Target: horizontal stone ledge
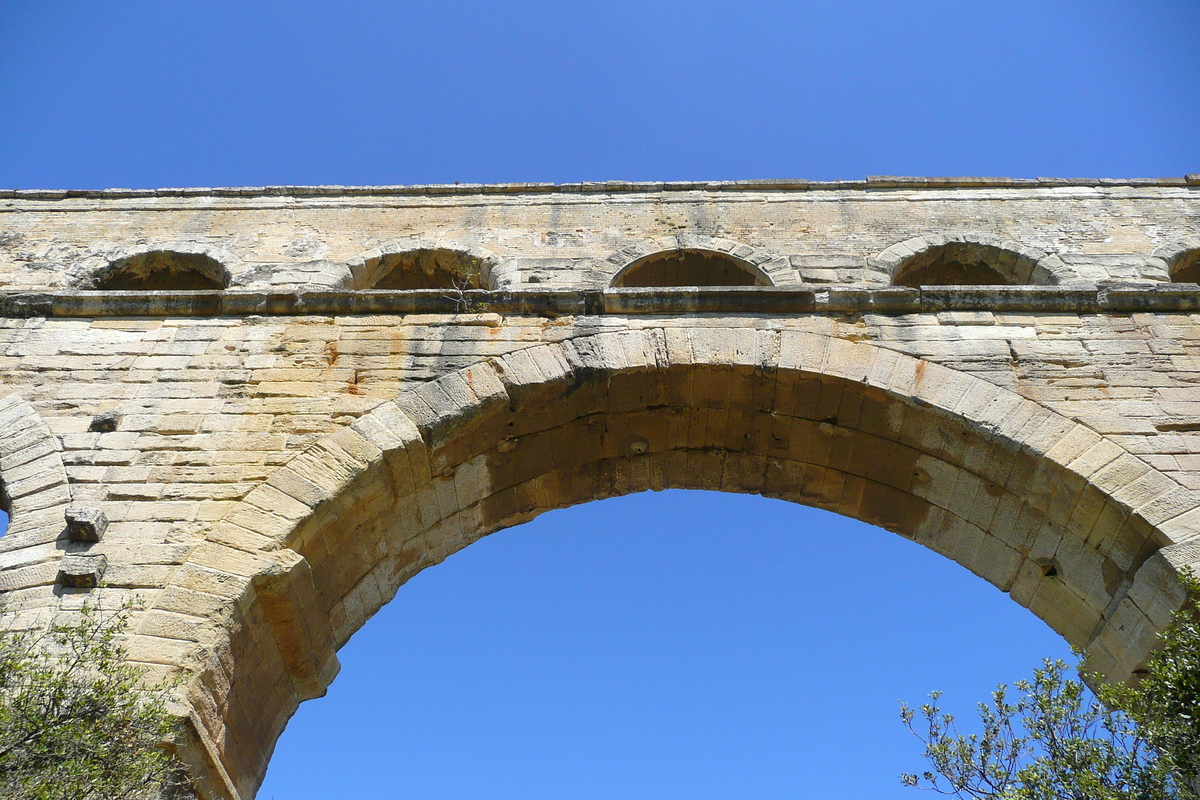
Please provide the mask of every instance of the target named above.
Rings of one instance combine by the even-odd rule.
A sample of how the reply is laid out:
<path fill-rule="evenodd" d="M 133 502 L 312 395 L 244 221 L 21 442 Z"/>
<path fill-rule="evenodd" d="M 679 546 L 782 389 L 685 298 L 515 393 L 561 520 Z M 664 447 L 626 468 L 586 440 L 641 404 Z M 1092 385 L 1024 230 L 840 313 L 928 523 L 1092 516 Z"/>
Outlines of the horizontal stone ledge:
<path fill-rule="evenodd" d="M 820 313 L 902 314 L 943 311 L 1054 312 L 1093 313 L 1153 311 L 1170 312 L 1200 312 L 1200 286 L 1185 284 L 1126 284 L 1072 287 L 1018 286 L 889 287 L 872 289 L 852 286 L 740 287 L 637 288 L 600 290 L 470 290 L 459 296 L 439 290 L 380 290 L 299 292 L 207 291 L 146 292 L 140 291 L 0 292 L 0 318 L 158 317 L 198 317 L 492 313 L 529 316 L 547 316 L 615 314 L 630 315 L 708 313 L 778 315 Z"/>
<path fill-rule="evenodd" d="M 98 190 L 0 189 L 0 199 L 33 200 L 104 199 L 172 197 L 308 197 L 462 195 L 487 194 L 602 193 L 700 191 L 824 190 L 988 188 L 1103 187 L 1187 186 L 1200 184 L 1200 176 L 1188 175 L 1181 177 L 1142 178 L 1050 178 L 868 176 L 864 179 L 817 181 L 798 179 L 764 179 L 709 181 L 607 181 L 564 183 L 533 182 L 488 184 L 473 183 L 375 186 L 297 185 L 242 187 L 184 187 L 145 189 L 117 188 Z"/>

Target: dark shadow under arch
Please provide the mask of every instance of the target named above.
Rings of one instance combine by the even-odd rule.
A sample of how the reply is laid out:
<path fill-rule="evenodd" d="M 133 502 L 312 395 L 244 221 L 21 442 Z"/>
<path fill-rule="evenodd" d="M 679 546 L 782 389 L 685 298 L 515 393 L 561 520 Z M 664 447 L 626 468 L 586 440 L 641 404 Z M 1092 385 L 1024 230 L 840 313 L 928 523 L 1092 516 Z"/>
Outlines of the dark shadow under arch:
<path fill-rule="evenodd" d="M 217 259 L 202 253 L 191 253 L 167 250 L 155 250 L 115 260 L 95 274 L 87 288 L 102 290 L 131 290 L 154 291 L 191 290 L 220 290 L 226 288 L 229 282 L 229 272 Z"/>
<path fill-rule="evenodd" d="M 948 242 L 914 254 L 900 263 L 893 277 L 893 285 L 915 287 L 923 285 L 1009 285 L 1026 282 L 1017 279 L 1016 274 L 1031 274 L 1037 263 L 1027 257 L 995 246 L 973 242 Z"/>
<path fill-rule="evenodd" d="M 726 253 L 700 249 L 682 248 L 674 250 L 655 253 L 638 259 L 623 269 L 612 281 L 612 287 L 662 288 L 684 286 L 707 286 L 714 287 L 737 286 L 770 286 L 771 282 L 763 273 L 747 262 Z"/>

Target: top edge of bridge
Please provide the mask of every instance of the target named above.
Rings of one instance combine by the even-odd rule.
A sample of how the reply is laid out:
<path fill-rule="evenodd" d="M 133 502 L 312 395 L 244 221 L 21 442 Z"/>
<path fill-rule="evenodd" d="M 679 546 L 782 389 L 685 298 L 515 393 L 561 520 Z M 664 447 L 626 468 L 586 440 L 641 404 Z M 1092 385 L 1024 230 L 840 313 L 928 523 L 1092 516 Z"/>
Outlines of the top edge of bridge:
<path fill-rule="evenodd" d="M 108 199 L 170 197 L 309 197 L 549 194 L 595 194 L 657 192 L 815 191 L 897 189 L 973 189 L 986 188 L 1033 189 L 1072 187 L 1179 187 L 1200 186 L 1200 173 L 1180 177 L 1146 178 L 1046 178 L 868 176 L 862 180 L 813 181 L 798 179 L 775 179 L 712 181 L 611 181 L 560 183 L 466 183 L 374 186 L 292 185 L 248 187 L 203 187 L 140 189 L 114 188 L 98 190 L 50 189 L 0 189 L 0 199 L 60 200 L 80 198 Z"/>

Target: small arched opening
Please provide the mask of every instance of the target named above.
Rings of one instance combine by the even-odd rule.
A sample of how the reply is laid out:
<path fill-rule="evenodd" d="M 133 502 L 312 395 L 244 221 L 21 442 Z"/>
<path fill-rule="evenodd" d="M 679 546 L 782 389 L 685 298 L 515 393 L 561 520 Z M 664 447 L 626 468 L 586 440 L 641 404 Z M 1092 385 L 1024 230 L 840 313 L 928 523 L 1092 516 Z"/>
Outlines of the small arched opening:
<path fill-rule="evenodd" d="M 462 250 L 447 248 L 421 248 L 402 252 L 385 254 L 373 259 L 368 259 L 364 264 L 366 274 L 381 276 L 362 287 L 384 290 L 456 289 L 489 289 L 491 265 L 487 259 Z"/>
<path fill-rule="evenodd" d="M 1011 285 L 1025 283 L 1036 266 L 1036 262 L 1028 257 L 996 246 L 974 242 L 948 242 L 913 254 L 899 264 L 893 278 L 893 285 L 909 287 L 967 285 Z"/>
<path fill-rule="evenodd" d="M 726 253 L 699 249 L 680 249 L 651 254 L 632 262 L 613 279 L 611 286 L 623 288 L 660 288 L 686 286 L 720 287 L 739 286 L 771 286 L 771 281 L 751 264 Z"/>
<path fill-rule="evenodd" d="M 1200 284 L 1200 247 L 1183 252 L 1175 257 L 1170 265 L 1170 274 L 1172 282 L 1183 283 Z"/>
<path fill-rule="evenodd" d="M 0 478 L 0 536 L 3 536 L 7 531 L 9 522 L 11 505 L 2 476 Z"/>
<path fill-rule="evenodd" d="M 228 287 L 229 277 L 227 269 L 213 257 L 202 253 L 189 253 L 167 250 L 155 250 L 115 260 L 95 275 L 87 288 L 103 290 L 164 291 L 191 290 L 220 290 Z"/>

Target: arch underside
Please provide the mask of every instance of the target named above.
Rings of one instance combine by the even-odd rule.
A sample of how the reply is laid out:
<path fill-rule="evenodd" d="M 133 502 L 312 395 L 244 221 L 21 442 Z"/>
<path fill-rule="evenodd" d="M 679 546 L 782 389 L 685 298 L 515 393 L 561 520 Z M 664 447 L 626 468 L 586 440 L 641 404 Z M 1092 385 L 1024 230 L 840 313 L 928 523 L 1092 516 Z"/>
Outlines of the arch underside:
<path fill-rule="evenodd" d="M 433 481 L 409 493 L 397 484 L 396 474 L 408 468 L 406 451 L 389 455 L 351 496 L 330 507 L 326 524 L 308 524 L 291 545 L 312 564 L 317 593 L 327 600 L 335 642 L 340 646 L 410 577 L 484 535 L 526 521 L 547 510 L 638 492 L 676 488 L 759 494 L 837 512 L 909 537 L 960 563 L 1023 603 L 1075 645 L 1088 646 L 1113 596 L 1147 558 L 1165 544 L 1081 481 L 1059 473 L 1033 455 L 981 436 L 966 424 L 844 381 L 814 376 L 772 375 L 746 368 L 705 366 L 665 373 L 636 372 L 599 377 L 545 398 L 540 407 L 475 424 L 432 452 Z M 1062 565 L 1066 548 L 1088 561 L 1089 570 Z M 1044 579 L 1052 566 L 1058 578 Z"/>
<path fill-rule="evenodd" d="M 711 363 L 671 363 L 668 331 L 641 332 L 637 347 L 659 347 L 662 352 L 624 357 L 625 367 L 597 368 L 600 351 L 630 345 L 611 333 L 539 348 L 455 373 L 382 405 L 346 432 L 298 458 L 269 484 L 296 497 L 308 486 L 338 485 L 277 544 L 299 555 L 305 599 L 275 600 L 294 589 L 262 590 L 243 607 L 220 667 L 203 675 L 203 691 L 193 701 L 227 769 L 247 797 L 261 778 L 277 737 L 301 699 L 320 694 L 333 673 L 307 650 L 341 646 L 413 575 L 491 532 L 520 523 L 550 509 L 647 490 L 700 489 L 758 494 L 831 510 L 896 532 L 949 557 L 1012 596 L 1075 645 L 1087 649 L 1094 669 L 1119 678 L 1137 668 L 1158 626 L 1130 597 L 1141 567 L 1170 541 L 1118 496 L 1087 477 L 1126 470 L 1132 483 L 1149 480 L 1122 450 L 1079 426 L 996 386 L 872 346 L 753 330 L 737 335 L 727 358 Z M 853 366 L 835 369 L 801 367 L 785 351 L 812 347 L 841 351 Z M 742 546 L 753 547 L 753 525 L 729 534 Z M 813 363 L 834 362 L 828 351 Z"/>
<path fill-rule="evenodd" d="M 0 509 L 9 514 L 9 524 L 0 541 L 0 553 L 12 553 L 56 541 L 62 530 L 64 510 L 71 500 L 71 486 L 61 458 L 61 443 L 32 405 L 16 394 L 0 395 Z M 53 575 L 57 572 L 58 551 L 39 551 L 35 556 L 17 556 L 18 567 L 28 572 Z M 11 587 L 5 579 L 20 580 L 11 573 L 0 578 L 0 593 Z"/>

